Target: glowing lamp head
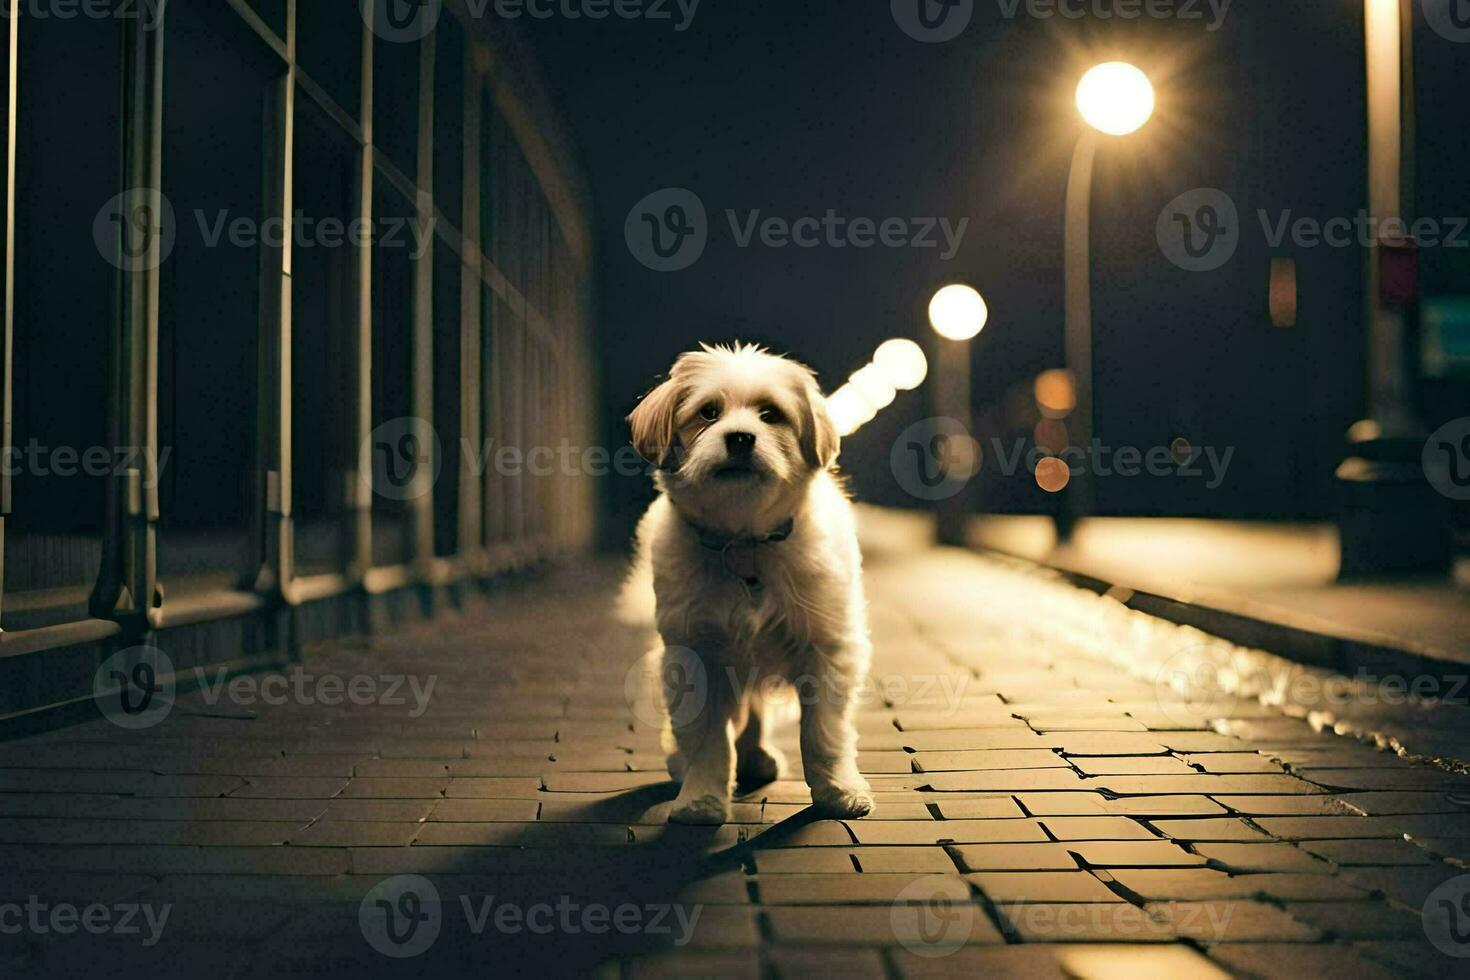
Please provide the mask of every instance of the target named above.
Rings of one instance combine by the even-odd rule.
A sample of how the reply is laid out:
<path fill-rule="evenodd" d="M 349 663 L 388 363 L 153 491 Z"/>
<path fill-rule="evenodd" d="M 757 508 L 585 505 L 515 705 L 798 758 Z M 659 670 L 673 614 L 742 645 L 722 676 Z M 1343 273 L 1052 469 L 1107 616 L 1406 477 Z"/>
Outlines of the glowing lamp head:
<path fill-rule="evenodd" d="M 880 345 L 874 355 L 873 364 L 897 390 L 913 390 L 923 382 L 927 375 L 927 359 L 921 347 L 911 339 L 891 339 Z"/>
<path fill-rule="evenodd" d="M 1106 134 L 1117 136 L 1127 135 L 1141 128 L 1152 116 L 1155 105 L 1155 90 L 1146 75 L 1136 67 L 1122 62 L 1110 62 L 1093 67 L 1081 79 L 1076 92 L 1076 104 L 1085 121 L 1094 128 Z"/>
<path fill-rule="evenodd" d="M 928 313 L 931 325 L 940 336 L 954 341 L 966 341 L 978 335 L 988 321 L 988 308 L 979 293 L 970 286 L 962 284 L 952 284 L 939 289 L 930 301 Z"/>

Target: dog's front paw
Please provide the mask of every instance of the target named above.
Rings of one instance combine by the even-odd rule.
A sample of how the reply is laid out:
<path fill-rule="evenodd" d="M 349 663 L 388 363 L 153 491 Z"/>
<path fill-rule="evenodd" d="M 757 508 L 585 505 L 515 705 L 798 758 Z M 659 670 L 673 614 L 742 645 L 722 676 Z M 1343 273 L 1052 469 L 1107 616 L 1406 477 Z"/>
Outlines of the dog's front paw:
<path fill-rule="evenodd" d="M 827 818 L 844 819 L 865 817 L 871 813 L 875 805 L 869 788 L 865 781 L 854 783 L 834 783 L 812 788 L 813 805 L 820 816 Z"/>
<path fill-rule="evenodd" d="M 669 820 L 676 823 L 696 825 L 720 825 L 728 821 L 729 815 L 728 802 L 711 794 L 690 799 L 677 798 L 671 810 Z"/>

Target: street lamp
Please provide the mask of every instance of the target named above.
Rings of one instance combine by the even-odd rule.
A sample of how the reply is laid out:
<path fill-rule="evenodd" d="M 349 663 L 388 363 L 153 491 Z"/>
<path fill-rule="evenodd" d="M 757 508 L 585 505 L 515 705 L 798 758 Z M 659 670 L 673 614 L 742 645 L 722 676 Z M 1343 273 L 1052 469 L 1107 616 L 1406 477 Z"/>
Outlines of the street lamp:
<path fill-rule="evenodd" d="M 988 306 L 977 290 L 967 284 L 955 283 L 940 288 L 931 299 L 928 310 L 931 327 L 940 338 L 936 361 L 935 404 L 936 416 L 958 420 L 968 434 L 972 427 L 970 350 L 967 342 L 979 334 L 988 321 Z M 938 539 L 942 545 L 963 545 L 965 510 L 963 495 L 954 494 L 939 501 L 937 505 Z M 956 463 L 973 470 L 974 459 L 955 457 L 961 448 L 956 445 L 941 463 L 947 470 Z"/>
<path fill-rule="evenodd" d="M 1077 408 L 1075 426 L 1080 446 L 1087 449 L 1093 439 L 1093 355 L 1090 282 L 1090 219 L 1092 180 L 1098 133 L 1119 138 L 1139 130 L 1153 114 L 1156 97 L 1151 82 L 1141 70 L 1124 62 L 1109 62 L 1090 69 L 1080 80 L 1076 93 L 1076 107 L 1087 125 L 1077 141 L 1066 190 L 1064 250 L 1065 284 L 1065 359 L 1075 378 Z M 1074 482 L 1067 501 L 1067 516 L 1060 528 L 1063 537 L 1069 535 L 1077 517 L 1092 511 L 1091 471 L 1085 466 L 1082 476 Z"/>

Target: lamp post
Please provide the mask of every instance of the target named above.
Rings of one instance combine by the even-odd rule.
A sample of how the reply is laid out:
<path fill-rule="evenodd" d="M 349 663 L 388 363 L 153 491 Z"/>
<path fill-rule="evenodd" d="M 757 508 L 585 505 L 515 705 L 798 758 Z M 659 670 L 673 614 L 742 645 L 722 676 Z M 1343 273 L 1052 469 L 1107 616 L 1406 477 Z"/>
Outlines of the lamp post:
<path fill-rule="evenodd" d="M 939 338 L 936 362 L 935 407 L 937 416 L 955 419 L 962 424 L 967 436 L 972 428 L 970 340 L 979 334 L 988 321 L 988 307 L 981 295 L 972 286 L 956 283 L 941 287 L 931 299 L 928 309 L 930 325 Z M 942 545 L 963 545 L 966 510 L 963 494 L 957 493 L 937 502 L 938 540 Z M 940 464 L 949 475 L 958 463 L 968 467 L 972 476 L 975 464 L 973 440 L 962 448 L 950 439 Z"/>
<path fill-rule="evenodd" d="M 1142 70 L 1122 62 L 1110 62 L 1093 67 L 1082 77 L 1076 92 L 1076 106 L 1088 127 L 1081 133 L 1074 152 L 1066 192 L 1064 241 L 1065 309 L 1065 354 L 1076 385 L 1076 408 L 1073 426 L 1078 444 L 1086 450 L 1093 438 L 1093 349 L 1090 284 L 1090 217 L 1093 170 L 1099 133 L 1120 138 L 1141 128 L 1153 114 L 1156 99 L 1152 85 Z M 1058 533 L 1064 538 L 1069 536 L 1079 517 L 1092 511 L 1093 489 L 1090 468 L 1084 466 L 1084 472 L 1071 483 Z"/>

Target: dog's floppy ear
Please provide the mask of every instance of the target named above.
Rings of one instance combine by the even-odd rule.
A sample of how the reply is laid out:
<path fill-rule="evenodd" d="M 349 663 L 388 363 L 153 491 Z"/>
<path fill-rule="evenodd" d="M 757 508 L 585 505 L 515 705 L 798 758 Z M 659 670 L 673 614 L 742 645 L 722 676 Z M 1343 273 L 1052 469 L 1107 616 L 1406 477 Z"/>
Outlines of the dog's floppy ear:
<path fill-rule="evenodd" d="M 628 417 L 634 449 L 649 463 L 664 468 L 675 447 L 675 417 L 682 395 L 682 385 L 673 378 L 661 384 L 646 395 Z"/>
<path fill-rule="evenodd" d="M 802 396 L 804 406 L 800 442 L 803 455 L 808 464 L 818 469 L 826 469 L 835 461 L 840 450 L 840 437 L 827 409 L 826 401 L 813 375 L 808 375 L 804 380 Z"/>

